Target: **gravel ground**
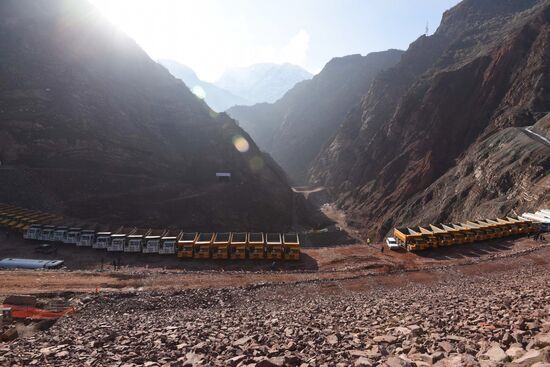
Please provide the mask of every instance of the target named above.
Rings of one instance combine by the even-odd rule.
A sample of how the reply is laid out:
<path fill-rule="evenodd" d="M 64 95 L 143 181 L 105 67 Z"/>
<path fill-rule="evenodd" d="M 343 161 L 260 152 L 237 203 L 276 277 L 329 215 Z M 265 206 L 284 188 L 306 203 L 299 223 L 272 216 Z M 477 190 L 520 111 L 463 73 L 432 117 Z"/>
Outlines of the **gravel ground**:
<path fill-rule="evenodd" d="M 496 271 L 480 275 L 468 275 L 455 269 L 445 269 L 445 276 L 429 282 L 408 282 L 394 286 L 385 285 L 362 287 L 357 282 L 351 287 L 346 280 L 288 285 L 257 285 L 244 288 L 198 289 L 164 292 L 113 293 L 79 297 L 77 302 L 82 302 L 79 314 L 59 320 L 50 330 L 8 343 L 0 344 L 0 365 L 13 366 L 253 366 L 438 366 L 550 366 L 550 267 L 545 264 Z"/>

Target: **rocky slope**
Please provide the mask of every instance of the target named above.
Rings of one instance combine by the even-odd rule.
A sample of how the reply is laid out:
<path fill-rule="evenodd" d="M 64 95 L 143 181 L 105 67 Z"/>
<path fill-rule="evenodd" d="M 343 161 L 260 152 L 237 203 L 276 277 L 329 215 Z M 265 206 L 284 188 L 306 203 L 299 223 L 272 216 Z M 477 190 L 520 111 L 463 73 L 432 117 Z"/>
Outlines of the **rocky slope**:
<path fill-rule="evenodd" d="M 8 0 L 0 4 L 0 108 L 0 201 L 98 221 L 147 226 L 173 226 L 202 229 L 285 229 L 291 222 L 292 194 L 284 174 L 227 115 L 215 113 L 161 66 L 150 59 L 134 42 L 105 21 L 91 5 L 83 1 L 53 0 L 45 7 L 37 0 Z M 218 185 L 214 174 L 220 170 L 233 172 L 233 181 L 226 185 Z M 234 146 L 234 139 L 247 139 L 248 150 L 240 152 Z"/>
<path fill-rule="evenodd" d="M 175 61 L 163 59 L 158 61 L 162 65 L 167 68 L 170 73 L 177 78 L 183 81 L 188 87 L 192 91 L 200 97 L 215 111 L 222 112 L 236 105 L 244 105 L 250 103 L 245 99 L 237 96 L 228 91 L 218 87 L 216 85 L 200 80 L 194 71 L 190 68 Z M 204 92 L 204 97 L 200 96 L 200 92 Z M 201 88 L 197 91 L 195 88 Z"/>
<path fill-rule="evenodd" d="M 273 104 L 259 104 L 252 106 L 236 106 L 227 111 L 231 116 L 239 121 L 240 126 L 252 136 L 261 149 L 271 154 L 287 173 L 290 179 L 296 183 L 304 183 L 307 173 L 313 161 L 330 138 L 334 135 L 347 113 L 368 90 L 371 83 L 380 71 L 394 66 L 400 61 L 402 51 L 390 50 L 385 52 L 373 53 L 366 56 L 354 55 L 332 59 L 320 73 L 312 79 L 301 82 L 288 92 L 279 100 Z"/>
<path fill-rule="evenodd" d="M 279 99 L 286 92 L 299 82 L 312 77 L 310 73 L 299 66 L 286 63 L 284 64 L 261 63 L 239 68 L 230 69 L 225 72 L 215 84 L 219 87 L 229 91 L 234 94 L 249 101 L 247 104 L 263 103 L 265 102 L 272 103 Z"/>
<path fill-rule="evenodd" d="M 62 319 L 47 331 L 0 345 L 0 364 L 13 366 L 42 365 L 69 366 L 81 365 L 92 366 L 240 366 L 273 367 L 292 366 L 421 367 L 426 366 L 449 367 L 501 367 L 547 367 L 550 359 L 550 289 L 547 284 L 550 273 L 547 264 L 527 265 L 512 271 L 508 265 L 518 263 L 517 258 L 493 267 L 493 273 L 475 275 L 447 269 L 445 278 L 430 281 L 431 277 L 442 276 L 434 273 L 402 273 L 403 283 L 372 282 L 378 285 L 365 289 L 359 281 L 313 282 L 308 284 L 264 285 L 242 288 L 187 290 L 176 292 L 156 292 L 108 293 L 83 297 L 84 304 L 75 315 Z"/>
<path fill-rule="evenodd" d="M 550 111 L 550 94 L 547 87 L 550 81 L 550 2 L 546 0 L 511 1 L 466 0 L 444 14 L 441 26 L 433 36 L 420 38 L 412 44 L 396 67 L 383 73 L 377 78 L 359 106 L 351 110 L 341 128 L 319 157 L 310 172 L 310 181 L 330 187 L 340 207 L 346 209 L 354 225 L 370 236 L 380 237 L 396 225 L 411 225 L 440 220 L 454 220 L 503 215 L 513 210 L 517 212 L 550 204 L 550 146 L 521 127 L 533 128 L 548 139 L 548 123 L 541 111 Z"/>

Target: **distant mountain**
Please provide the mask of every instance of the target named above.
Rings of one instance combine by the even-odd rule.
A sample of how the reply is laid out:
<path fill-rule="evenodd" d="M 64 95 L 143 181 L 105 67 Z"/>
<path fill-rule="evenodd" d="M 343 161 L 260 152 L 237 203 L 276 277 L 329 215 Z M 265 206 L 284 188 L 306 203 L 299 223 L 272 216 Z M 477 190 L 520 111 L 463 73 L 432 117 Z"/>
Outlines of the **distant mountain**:
<path fill-rule="evenodd" d="M 201 94 L 201 90 L 197 91 L 197 87 L 204 91 L 204 100 L 212 109 L 218 112 L 222 112 L 235 105 L 245 105 L 250 103 L 249 101 L 211 83 L 200 80 L 194 71 L 189 67 L 172 60 L 164 59 L 157 61 L 162 65 L 174 76 L 184 82 L 190 90 L 197 94 Z"/>
<path fill-rule="evenodd" d="M 86 1 L 49 0 L 46 6 L 38 0 L 2 0 L 0 4 L 0 152 L 0 201 L 103 223 L 160 228 L 172 227 L 193 230 L 287 230 L 293 221 L 294 197 L 283 172 L 268 156 L 261 153 L 251 138 L 224 113 L 217 114 L 188 90 L 186 86 L 149 57 L 135 42 L 105 20 L 98 11 Z M 219 184 L 215 174 L 220 171 L 232 173 L 231 183 Z M 239 142 L 241 149 L 236 150 L 235 141 Z"/>
<path fill-rule="evenodd" d="M 403 52 L 398 50 L 389 50 L 384 52 L 372 53 L 366 56 L 352 55 L 331 60 L 320 73 L 311 79 L 299 83 L 274 104 L 263 103 L 252 106 L 237 106 L 227 110 L 228 114 L 239 121 L 241 127 L 251 135 L 261 149 L 271 154 L 287 173 L 292 181 L 301 184 L 306 180 L 307 173 L 313 161 L 323 147 L 335 133 L 345 118 L 345 114 L 367 93 L 371 83 L 380 71 L 390 68 L 398 63 Z"/>
<path fill-rule="evenodd" d="M 246 105 L 265 102 L 272 103 L 279 99 L 289 90 L 299 82 L 311 78 L 312 74 L 298 66 L 286 63 L 280 64 L 262 63 L 240 68 L 228 69 L 215 84 L 219 87 L 224 89 L 249 101 Z"/>

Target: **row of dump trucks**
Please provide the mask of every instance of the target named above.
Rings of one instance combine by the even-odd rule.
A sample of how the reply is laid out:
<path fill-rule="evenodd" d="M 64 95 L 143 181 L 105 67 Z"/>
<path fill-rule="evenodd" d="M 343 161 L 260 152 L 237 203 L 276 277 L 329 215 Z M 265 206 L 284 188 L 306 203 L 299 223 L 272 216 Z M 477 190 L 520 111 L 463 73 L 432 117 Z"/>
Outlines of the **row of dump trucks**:
<path fill-rule="evenodd" d="M 539 230 L 538 226 L 531 221 L 520 217 L 507 217 L 503 218 L 488 219 L 473 221 L 469 221 L 462 223 L 449 223 L 431 224 L 419 227 L 403 227 L 394 229 L 394 236 L 401 245 L 409 251 L 415 251 L 459 244 L 470 243 L 492 239 L 506 237 L 521 234 L 528 234 L 536 232 Z"/>
<path fill-rule="evenodd" d="M 18 208 L 8 205 L 0 205 L 0 224 L 14 230 L 21 230 L 25 239 L 31 240 L 57 242 L 98 249 L 104 249 L 111 252 L 170 254 L 175 255 L 180 258 L 245 259 L 273 259 L 300 260 L 300 242 L 299 235 L 295 233 L 231 232 L 211 233 L 184 232 L 179 230 L 167 230 L 141 229 L 133 227 L 124 227 L 112 228 L 78 222 L 68 223 L 62 218 L 54 215 Z"/>

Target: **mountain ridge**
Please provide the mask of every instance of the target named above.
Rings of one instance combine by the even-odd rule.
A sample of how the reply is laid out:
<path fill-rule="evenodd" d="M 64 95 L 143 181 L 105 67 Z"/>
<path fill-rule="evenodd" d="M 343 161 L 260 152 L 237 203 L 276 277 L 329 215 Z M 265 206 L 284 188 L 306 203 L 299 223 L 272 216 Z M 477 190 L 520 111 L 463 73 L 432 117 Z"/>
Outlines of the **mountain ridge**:
<path fill-rule="evenodd" d="M 39 2 L 28 0 L 10 0 L 0 3 L 0 43 L 4 51 L 0 56 L 0 139 L 1 183 L 0 201 L 98 222 L 142 226 L 167 226 L 199 230 L 287 230 L 292 223 L 293 194 L 281 169 L 267 156 L 262 154 L 247 133 L 225 114 L 216 114 L 181 82 L 152 60 L 136 43 L 105 20 L 90 3 L 65 0 L 53 0 L 44 8 Z M 215 172 L 228 169 L 232 174 L 232 181 L 226 185 L 216 183 Z M 248 150 L 239 152 L 234 145 L 234 139 L 248 140 Z"/>
<path fill-rule="evenodd" d="M 540 154 L 549 148 L 541 145 L 531 159 L 521 161 L 513 167 L 521 172 L 525 195 L 521 195 L 520 183 L 505 178 L 508 173 L 497 168 L 491 171 L 493 180 L 504 182 L 498 190 L 479 178 L 470 186 L 469 171 L 483 165 L 495 167 L 496 157 L 517 154 L 533 143 L 523 138 L 523 132 L 517 129 L 507 132 L 518 137 L 496 138 L 504 129 L 532 125 L 537 121 L 535 112 L 549 110 L 550 96 L 543 86 L 548 79 L 550 58 L 548 34 L 550 19 L 550 2 L 545 0 L 520 2 L 506 1 L 498 2 L 466 0 L 444 14 L 442 23 L 434 35 L 421 37 L 412 43 L 397 66 L 380 74 L 359 106 L 351 111 L 336 135 L 318 157 L 309 174 L 310 182 L 330 187 L 338 205 L 348 213 L 352 223 L 367 236 L 380 237 L 389 232 L 393 226 L 416 223 L 422 218 L 426 221 L 441 221 L 462 220 L 480 215 L 483 207 L 485 216 L 506 214 L 513 210 L 530 210 L 550 202 L 548 183 L 548 155 Z M 438 197 L 436 187 L 457 187 L 453 192 L 444 191 L 445 197 Z M 492 148 L 487 139 L 506 142 Z M 486 205 L 496 198 L 500 198 L 499 205 Z M 467 158 L 477 154 L 478 160 L 473 163 Z M 529 196 L 538 198 L 536 202 L 528 200 Z M 449 202 L 455 203 L 456 210 L 452 210 Z"/>
<path fill-rule="evenodd" d="M 214 84 L 224 89 L 249 101 L 250 105 L 258 103 L 272 103 L 279 99 L 290 89 L 298 83 L 306 79 L 310 79 L 313 75 L 299 66 L 293 64 L 287 63 L 278 64 L 274 63 L 260 63 L 244 67 L 233 68 L 225 71 L 219 79 Z"/>
<path fill-rule="evenodd" d="M 203 90 L 196 91 L 199 93 L 204 92 L 204 96 L 198 96 L 201 98 L 216 112 L 222 112 L 233 106 L 237 105 L 248 104 L 249 102 L 244 98 L 236 95 L 211 83 L 201 80 L 191 68 L 176 61 L 167 59 L 161 59 L 157 62 L 165 67 L 171 74 L 185 83 L 191 91 L 198 87 Z"/>

